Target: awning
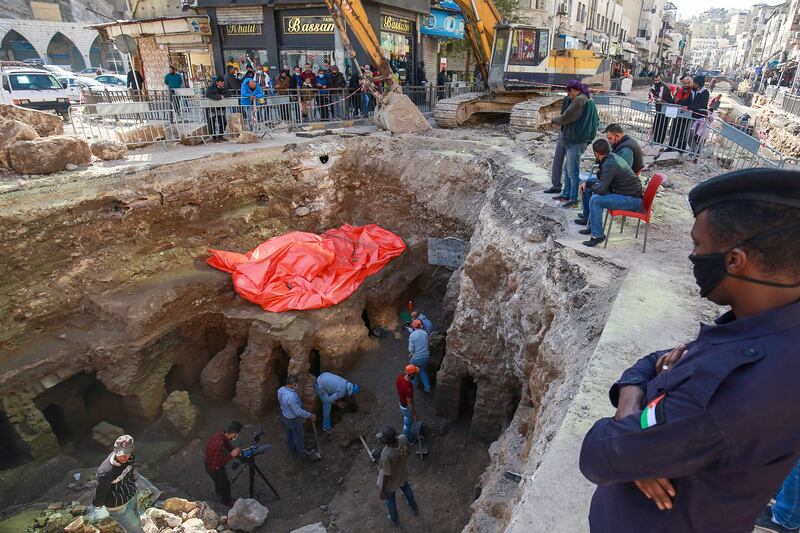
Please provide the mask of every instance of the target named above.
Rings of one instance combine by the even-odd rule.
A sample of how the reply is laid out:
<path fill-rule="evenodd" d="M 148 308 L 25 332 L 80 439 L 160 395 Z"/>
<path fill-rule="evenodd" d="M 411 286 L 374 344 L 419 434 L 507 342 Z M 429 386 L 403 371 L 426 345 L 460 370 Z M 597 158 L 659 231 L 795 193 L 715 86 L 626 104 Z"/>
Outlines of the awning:
<path fill-rule="evenodd" d="M 146 35 L 162 36 L 167 35 L 184 35 L 211 36 L 210 22 L 208 16 L 177 16 L 175 17 L 162 17 L 149 19 L 131 20 L 124 20 L 108 23 L 93 25 L 89 27 L 102 31 L 111 39 L 123 34 L 135 37 Z"/>
<path fill-rule="evenodd" d="M 256 6 L 238 7 L 222 7 L 216 8 L 216 16 L 218 24 L 222 25 L 243 24 L 263 24 L 263 10 L 261 5 Z"/>

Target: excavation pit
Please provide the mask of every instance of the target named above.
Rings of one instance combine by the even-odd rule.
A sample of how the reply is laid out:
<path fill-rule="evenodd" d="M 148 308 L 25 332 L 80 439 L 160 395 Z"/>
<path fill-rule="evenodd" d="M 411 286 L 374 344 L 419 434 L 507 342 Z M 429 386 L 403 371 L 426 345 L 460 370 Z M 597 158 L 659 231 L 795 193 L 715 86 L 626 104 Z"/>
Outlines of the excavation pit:
<path fill-rule="evenodd" d="M 429 454 L 411 462 L 411 481 L 424 513 L 415 519 L 401 506 L 401 518 L 429 531 L 493 531 L 502 528 L 518 495 L 503 472 L 521 466 L 541 452 L 564 415 L 558 408 L 574 394 L 619 283 L 620 268 L 557 245 L 553 239 L 565 230 L 563 212 L 532 200 L 532 185 L 503 157 L 504 145 L 429 136 L 332 138 L 279 150 L 255 150 L 236 157 L 214 157 L 62 188 L 59 202 L 46 202 L 47 188 L 9 199 L 3 227 L 2 355 L 0 362 L 0 433 L 3 437 L 0 510 L 25 503 L 78 497 L 66 487 L 75 469 L 91 474 L 106 450 L 91 438 L 91 427 L 104 420 L 136 435 L 142 473 L 168 494 L 215 502 L 212 483 L 201 467 L 205 440 L 235 418 L 247 423 L 239 444 L 248 445 L 253 431 L 264 429 L 263 441 L 273 446 L 258 462 L 282 497 L 278 500 L 262 486 L 270 530 L 283 531 L 320 521 L 344 531 L 388 531 L 375 483 L 376 473 L 358 437 L 377 447 L 374 434 L 386 424 L 402 427 L 393 383 L 409 359 L 400 317 L 410 301 L 429 316 L 439 334 L 432 336 L 431 376 L 436 388 L 429 396 L 417 390 L 418 408 L 428 430 Z M 287 231 L 321 232 L 345 224 L 375 223 L 398 234 L 409 248 L 341 304 L 327 309 L 269 313 L 235 295 L 228 275 L 206 266 L 207 249 L 244 251 Z M 298 375 L 305 405 L 321 412 L 313 391 L 313 377 L 324 370 L 340 373 L 363 388 L 352 408 L 334 411 L 334 431 L 321 437 L 324 461 L 303 462 L 288 455 L 275 392 L 289 374 Z M 163 400 L 174 391 L 188 391 L 201 416 L 188 437 L 177 435 L 161 415 Z M 434 248 L 446 240 L 464 242 L 465 257 L 443 261 Z M 234 483 L 234 496 L 246 496 L 245 479 Z"/>

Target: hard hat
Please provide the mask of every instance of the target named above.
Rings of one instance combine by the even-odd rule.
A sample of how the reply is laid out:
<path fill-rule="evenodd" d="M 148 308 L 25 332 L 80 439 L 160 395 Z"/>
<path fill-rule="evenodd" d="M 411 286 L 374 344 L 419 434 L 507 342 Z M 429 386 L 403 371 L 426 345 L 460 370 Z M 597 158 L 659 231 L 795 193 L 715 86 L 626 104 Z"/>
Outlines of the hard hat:
<path fill-rule="evenodd" d="M 421 321 L 422 320 L 416 319 L 412 321 L 412 324 L 411 324 L 414 329 L 420 329 L 424 326 L 423 325 Z"/>
<path fill-rule="evenodd" d="M 359 392 L 360 388 L 357 384 L 353 384 L 351 392 L 351 395 L 357 394 Z"/>
<path fill-rule="evenodd" d="M 419 372 L 419 368 L 416 366 L 412 364 L 408 364 L 405 368 L 406 375 L 407 374 L 415 374 Z"/>

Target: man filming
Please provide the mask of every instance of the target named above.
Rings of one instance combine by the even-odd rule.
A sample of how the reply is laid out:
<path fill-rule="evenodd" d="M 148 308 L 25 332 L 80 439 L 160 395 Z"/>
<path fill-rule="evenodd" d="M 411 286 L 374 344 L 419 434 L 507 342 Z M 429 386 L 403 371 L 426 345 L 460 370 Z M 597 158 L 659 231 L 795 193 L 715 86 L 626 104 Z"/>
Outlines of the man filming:
<path fill-rule="evenodd" d="M 239 421 L 232 421 L 226 431 L 219 431 L 214 434 L 209 441 L 206 449 L 204 461 L 206 470 L 214 483 L 216 493 L 225 505 L 231 506 L 235 503 L 231 496 L 231 485 L 225 467 L 226 463 L 240 455 L 240 448 L 234 448 L 231 442 L 237 438 L 243 426 Z"/>

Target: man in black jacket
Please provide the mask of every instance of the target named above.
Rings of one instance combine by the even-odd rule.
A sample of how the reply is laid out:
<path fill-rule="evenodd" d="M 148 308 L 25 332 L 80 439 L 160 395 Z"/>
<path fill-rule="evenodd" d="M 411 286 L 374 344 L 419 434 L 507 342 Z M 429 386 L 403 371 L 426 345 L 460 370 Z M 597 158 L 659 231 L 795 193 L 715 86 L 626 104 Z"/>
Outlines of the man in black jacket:
<path fill-rule="evenodd" d="M 144 90 L 144 78 L 142 74 L 137 70 L 136 71 L 132 66 L 127 75 L 127 85 L 128 89 L 141 91 Z"/>
<path fill-rule="evenodd" d="M 97 484 L 91 506 L 87 511 L 87 518 L 90 522 L 99 521 L 109 515 L 127 533 L 144 533 L 140 519 L 136 482 L 135 459 L 133 455 L 134 441 L 130 435 L 123 435 L 116 439 L 112 453 L 102 462 L 97 471 Z"/>
<path fill-rule="evenodd" d="M 208 107 L 206 110 L 206 117 L 209 133 L 212 137 L 212 142 L 219 142 L 225 140 L 224 135 L 226 124 L 225 108 L 221 107 Z M 206 90 L 205 95 L 209 100 L 219 101 L 228 96 L 224 80 L 221 76 L 217 76 L 214 81 Z"/>
<path fill-rule="evenodd" d="M 644 167 L 644 154 L 638 142 L 634 139 L 626 135 L 621 125 L 616 123 L 611 123 L 604 130 L 606 137 L 612 148 L 612 153 L 616 154 L 623 158 L 637 175 Z"/>
<path fill-rule="evenodd" d="M 705 121 L 709 112 L 708 110 L 710 93 L 705 86 L 705 76 L 694 76 L 692 86 L 692 100 L 688 107 L 692 114 L 692 125 L 689 132 L 690 138 L 689 146 L 695 157 L 699 155 L 703 142 L 702 130 L 705 126 Z"/>
<path fill-rule="evenodd" d="M 596 183 L 591 186 L 591 196 L 589 200 L 589 228 L 579 231 L 585 235 L 591 235 L 591 239 L 582 243 L 589 247 L 593 247 L 605 240 L 602 216 L 603 209 L 621 209 L 631 211 L 641 211 L 643 192 L 640 180 L 624 160 L 618 155 L 611 153 L 611 148 L 606 139 L 597 139 L 592 146 L 596 160 L 599 164 L 598 179 Z M 579 188 L 582 194 L 586 188 L 587 183 L 582 183 Z"/>
<path fill-rule="evenodd" d="M 331 108 L 334 118 L 342 118 L 343 116 L 344 102 L 342 101 L 345 95 L 344 87 L 347 87 L 347 82 L 337 66 L 333 65 L 327 73 L 329 80 L 329 98 L 332 103 Z"/>
<path fill-rule="evenodd" d="M 652 136 L 653 134 L 653 142 L 663 145 L 669 125 L 669 119 L 665 114 L 665 109 L 662 104 L 666 103 L 669 104 L 673 103 L 672 95 L 669 89 L 662 81 L 660 76 L 656 75 L 653 79 L 653 83 L 649 89 L 648 98 L 651 103 L 655 103 L 655 107 L 656 113 L 654 118 Z"/>
<path fill-rule="evenodd" d="M 230 96 L 235 96 L 241 89 L 241 81 L 236 76 L 234 67 L 229 65 L 227 68 L 227 72 L 224 79 L 224 88 Z"/>

